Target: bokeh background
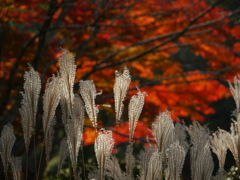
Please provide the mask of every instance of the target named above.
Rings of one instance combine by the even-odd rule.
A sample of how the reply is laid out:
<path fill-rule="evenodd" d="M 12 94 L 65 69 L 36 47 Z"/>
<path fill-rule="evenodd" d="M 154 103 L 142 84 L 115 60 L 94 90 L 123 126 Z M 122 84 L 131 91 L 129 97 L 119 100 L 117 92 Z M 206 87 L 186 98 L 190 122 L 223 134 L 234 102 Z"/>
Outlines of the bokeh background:
<path fill-rule="evenodd" d="M 28 70 L 28 64 L 32 65 L 40 74 L 42 83 L 41 95 L 43 94 L 46 80 L 58 71 L 59 64 L 57 60 L 61 55 L 62 49 L 67 49 L 75 56 L 77 68 L 74 90 L 78 94 L 79 80 L 93 79 L 98 91 L 103 89 L 103 94 L 96 99 L 100 112 L 98 118 L 99 127 L 106 127 L 118 132 L 118 136 L 114 135 L 116 142 L 116 147 L 114 151 L 120 159 L 124 157 L 124 153 L 128 139 L 128 106 L 129 98 L 137 92 L 136 86 L 148 94 L 145 100 L 145 105 L 135 132 L 136 142 L 135 146 L 136 154 L 146 145 L 146 136 L 152 136 L 148 130 L 159 111 L 170 110 L 174 121 L 184 121 L 188 125 L 194 120 L 207 124 L 211 131 L 215 131 L 218 127 L 229 130 L 232 116 L 235 106 L 232 96 L 228 88 L 234 77 L 238 75 L 240 68 L 240 1 L 236 0 L 86 0 L 0 0 L 0 98 L 0 129 L 9 122 L 13 124 L 18 140 L 14 147 L 13 154 L 23 157 L 25 152 L 20 121 L 19 109 L 22 97 L 19 92 L 23 90 L 23 77 L 24 71 Z M 120 126 L 115 128 L 115 119 L 113 93 L 115 70 L 122 70 L 126 66 L 130 71 L 132 81 L 125 102 L 125 106 Z M 96 164 L 93 147 L 95 135 L 92 125 L 86 115 L 84 134 L 84 156 L 86 164 Z M 55 128 L 53 158 L 58 152 L 59 141 L 63 136 L 60 107 L 57 111 L 58 122 Z M 37 119 L 37 145 L 42 146 L 42 99 L 40 98 Z M 232 164 L 230 154 L 226 163 L 229 168 Z M 112 108 L 101 106 L 103 104 L 111 104 Z M 184 176 L 188 178 L 187 171 Z M 57 160 L 51 163 L 56 164 Z"/>

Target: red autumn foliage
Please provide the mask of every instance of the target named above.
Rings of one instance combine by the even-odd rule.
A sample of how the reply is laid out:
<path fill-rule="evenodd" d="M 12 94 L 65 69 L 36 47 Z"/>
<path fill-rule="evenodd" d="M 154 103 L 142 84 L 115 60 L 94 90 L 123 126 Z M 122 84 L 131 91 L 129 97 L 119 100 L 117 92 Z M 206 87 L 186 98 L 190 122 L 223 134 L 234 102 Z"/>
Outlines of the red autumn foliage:
<path fill-rule="evenodd" d="M 17 111 L 19 99 L 18 93 L 21 89 L 23 80 L 22 75 L 27 68 L 27 63 L 31 64 L 40 72 L 43 82 L 58 69 L 57 59 L 60 52 L 59 46 L 68 49 L 76 56 L 77 71 L 76 76 L 76 86 L 80 79 L 93 79 L 98 89 L 103 89 L 104 95 L 111 94 L 114 81 L 114 70 L 127 66 L 130 70 L 132 77 L 131 89 L 138 85 L 148 94 L 141 119 L 149 123 L 159 110 L 172 109 L 176 116 L 185 117 L 195 120 L 204 121 L 205 115 L 216 113 L 214 109 L 209 106 L 211 103 L 230 96 L 228 89 L 222 82 L 231 81 L 239 70 L 240 63 L 239 54 L 240 25 L 232 23 L 234 16 L 239 10 L 231 11 L 218 7 L 218 4 L 209 4 L 201 0 L 177 0 L 173 1 L 161 0 L 114 0 L 110 1 L 106 0 L 86 1 L 77 0 L 73 1 L 51 0 L 47 1 L 35 0 L 28 1 L 5 1 L 2 7 L 0 18 L 2 30 L 0 35 L 2 40 L 0 48 L 1 56 L 1 65 L 0 74 L 2 85 L 0 97 L 2 101 L 1 106 L 2 115 L 1 119 L 8 117 L 13 111 Z M 89 144 L 93 135 L 90 131 L 85 131 L 85 144 Z M 124 124 L 117 129 L 121 133 L 127 133 L 127 126 Z M 137 128 L 136 137 L 148 135 Z M 129 91 L 126 102 L 135 92 Z M 97 99 L 98 103 L 102 103 L 104 97 Z M 123 137 L 119 142 L 127 140 Z"/>

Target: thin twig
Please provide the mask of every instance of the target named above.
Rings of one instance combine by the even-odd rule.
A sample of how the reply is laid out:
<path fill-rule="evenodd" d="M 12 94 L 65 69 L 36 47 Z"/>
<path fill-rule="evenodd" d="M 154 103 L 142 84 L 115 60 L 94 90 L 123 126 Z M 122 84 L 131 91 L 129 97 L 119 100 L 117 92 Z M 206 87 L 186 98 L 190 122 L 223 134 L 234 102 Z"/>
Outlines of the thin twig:
<path fill-rule="evenodd" d="M 38 180 L 37 169 L 36 156 L 36 144 L 35 139 L 35 135 L 34 133 L 33 139 L 34 143 L 33 141 L 34 145 L 34 164 L 35 172 L 35 176 L 36 180 Z"/>
<path fill-rule="evenodd" d="M 72 178 L 71 165 L 70 157 L 68 157 L 68 165 L 70 176 L 69 175 L 69 180 L 73 179 Z"/>
<path fill-rule="evenodd" d="M 83 146 L 83 142 L 82 140 L 81 150 L 82 160 L 83 166 L 83 170 L 84 180 L 86 180 L 86 175 L 85 162 L 84 157 Z"/>
<path fill-rule="evenodd" d="M 39 179 L 40 168 L 41 170 L 41 164 L 43 152 L 45 142 L 44 144 L 43 142 L 43 146 L 42 146 L 40 158 L 38 168 L 37 176 Z"/>
<path fill-rule="evenodd" d="M 26 153 L 26 175 L 25 173 L 26 180 L 28 179 L 28 150 Z"/>

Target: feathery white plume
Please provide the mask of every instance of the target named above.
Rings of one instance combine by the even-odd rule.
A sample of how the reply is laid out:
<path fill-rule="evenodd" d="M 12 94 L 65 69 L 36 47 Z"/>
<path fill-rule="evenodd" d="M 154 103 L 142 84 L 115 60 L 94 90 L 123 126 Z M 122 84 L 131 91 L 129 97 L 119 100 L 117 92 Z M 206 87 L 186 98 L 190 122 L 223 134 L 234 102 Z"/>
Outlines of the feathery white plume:
<path fill-rule="evenodd" d="M 93 81 L 91 80 L 85 80 L 87 81 L 80 80 L 79 84 L 80 86 L 80 92 L 83 99 L 85 103 L 85 107 L 88 115 L 95 128 L 97 127 L 97 115 L 99 111 L 95 104 L 95 99 L 97 95 L 101 95 L 102 93 L 102 91 L 101 90 L 98 94 L 96 91 L 96 89 Z"/>
<path fill-rule="evenodd" d="M 53 127 L 54 126 L 56 122 L 55 117 L 55 111 L 59 103 L 62 93 L 61 94 L 62 86 L 62 79 L 59 77 L 57 77 L 53 76 L 52 78 L 48 79 L 46 86 L 45 93 L 43 97 L 43 111 L 44 109 L 43 118 L 43 122 L 44 140 L 46 152 L 46 161 L 48 162 L 50 155 L 50 154 L 52 147 L 52 140 L 54 132 Z"/>
<path fill-rule="evenodd" d="M 192 179 L 210 179 L 213 168 L 213 163 L 211 154 L 210 149 L 210 144 L 209 142 L 210 138 L 209 133 L 210 135 L 209 129 L 205 126 L 201 126 L 198 122 L 194 121 L 193 124 L 186 128 L 191 139 L 192 145 L 190 152 L 191 170 L 192 175 Z"/>
<path fill-rule="evenodd" d="M 164 111 L 166 112 L 160 112 L 155 121 L 153 122 L 152 127 L 152 134 L 154 135 L 159 152 L 163 152 L 173 143 L 174 139 L 174 126 L 173 121 L 168 111 Z"/>
<path fill-rule="evenodd" d="M 62 166 L 69 153 L 68 148 L 68 146 L 66 138 L 64 138 L 61 142 L 60 146 L 59 155 L 59 160 L 60 160 L 58 164 L 58 170 L 57 174 L 58 176 L 60 175 L 60 171 L 62 168 Z"/>
<path fill-rule="evenodd" d="M 229 82 L 230 89 L 236 104 L 237 108 L 237 114 L 239 114 L 240 112 L 240 77 L 239 75 L 235 77 L 234 76 L 234 81 L 233 85 L 230 83 Z"/>
<path fill-rule="evenodd" d="M 212 151 L 217 155 L 219 163 L 219 170 L 222 171 L 224 170 L 225 159 L 226 157 L 227 149 L 227 145 L 226 141 L 227 137 L 227 132 L 221 129 L 220 128 L 217 132 L 213 133 L 213 137 L 212 137 L 210 142 L 211 144 Z"/>
<path fill-rule="evenodd" d="M 184 123 L 183 124 L 178 122 L 177 122 L 174 127 L 174 131 L 175 137 L 174 139 L 179 141 L 179 145 L 183 147 L 184 147 L 186 153 L 187 151 L 188 153 L 189 146 L 191 146 L 187 143 L 186 138 L 187 137 L 186 134 L 186 127 Z"/>
<path fill-rule="evenodd" d="M 23 88 L 24 88 L 24 92 L 23 93 L 22 91 L 23 99 L 21 103 L 21 108 L 19 109 L 21 116 L 21 123 L 24 135 L 24 138 L 26 150 L 28 152 L 31 137 L 34 132 L 34 130 L 36 123 L 36 117 L 38 101 L 41 88 L 41 81 L 38 72 L 34 71 L 33 67 L 29 65 L 29 71 L 24 73 L 24 80 L 25 80 Z"/>
<path fill-rule="evenodd" d="M 227 141 L 226 139 L 227 146 L 230 150 L 231 151 L 238 166 L 240 166 L 240 76 L 238 76 L 234 78 L 234 85 L 231 85 L 229 82 L 230 89 L 231 91 L 237 107 L 236 111 L 236 115 L 237 121 L 234 121 L 233 119 L 233 123 L 231 125 L 231 134 L 229 133 L 227 133 Z"/>
<path fill-rule="evenodd" d="M 72 120 L 68 122 L 69 123 L 65 125 L 65 128 L 67 136 L 67 140 L 70 156 L 71 161 L 73 168 L 75 179 L 77 179 L 77 162 L 79 149 L 81 145 L 82 140 L 82 136 L 84 119 L 84 104 L 82 100 L 80 99 L 79 95 L 75 95 L 74 98 L 74 103 L 72 116 Z"/>
<path fill-rule="evenodd" d="M 144 98 L 146 95 L 146 93 L 144 92 L 140 92 L 140 90 L 139 89 L 137 95 L 133 95 L 130 100 L 129 105 L 129 114 L 128 112 L 129 120 L 129 142 L 131 142 L 133 137 L 134 132 L 136 127 L 136 124 L 139 119 L 144 103 Z"/>
<path fill-rule="evenodd" d="M 148 165 L 147 175 L 146 176 L 146 180 L 149 179 L 161 179 L 162 173 L 162 161 L 163 161 L 161 153 L 157 152 L 159 151 L 157 150 L 153 152 L 149 160 Z"/>
<path fill-rule="evenodd" d="M 167 162 L 167 167 L 165 171 L 166 173 L 166 179 L 177 180 L 181 179 L 180 178 L 180 175 L 182 171 L 182 168 L 183 166 L 186 153 L 183 147 L 179 145 L 179 141 L 174 142 L 176 143 L 171 144 L 169 148 L 166 150 Z"/>
<path fill-rule="evenodd" d="M 14 144 L 16 140 L 16 138 L 13 131 L 13 128 L 11 124 L 8 124 L 3 127 L 3 128 L 0 139 L 0 153 L 4 169 L 4 171 L 6 179 L 8 179 L 8 178 L 7 174 L 10 160 L 11 154 L 12 149 Z"/>
<path fill-rule="evenodd" d="M 121 168 L 116 157 L 115 156 L 111 156 L 111 157 L 108 161 L 106 165 L 106 175 L 110 177 L 115 180 L 125 180 L 127 177 L 125 172 L 122 172 Z"/>
<path fill-rule="evenodd" d="M 240 149 L 239 151 L 240 144 L 240 140 L 239 138 L 240 134 L 238 126 L 238 122 L 234 121 L 233 122 L 231 125 L 231 133 L 226 133 L 226 141 L 225 141 L 227 145 L 228 148 L 231 152 L 232 153 L 237 165 L 240 165 L 240 159 L 239 161 L 240 155 Z"/>
<path fill-rule="evenodd" d="M 61 101 L 60 101 L 63 114 L 62 117 L 64 124 L 66 124 L 71 117 L 73 106 L 73 102 L 74 96 L 73 89 L 76 71 L 75 59 L 74 58 L 69 51 L 65 50 L 64 51 L 61 57 L 59 58 L 60 68 L 59 72 L 63 82 L 63 91 Z"/>
<path fill-rule="evenodd" d="M 77 164 L 78 154 L 82 139 L 82 130 L 81 123 L 77 118 L 76 116 L 73 116 L 72 121 L 71 121 L 67 124 L 65 128 L 67 136 L 67 139 L 69 151 L 71 162 L 73 167 L 74 175 L 75 179 L 77 179 Z"/>
<path fill-rule="evenodd" d="M 122 115 L 123 107 L 124 107 L 123 102 L 127 92 L 127 90 L 131 81 L 131 79 L 129 71 L 125 66 L 124 69 L 123 73 L 119 72 L 120 71 L 115 71 L 115 82 L 113 90 L 114 92 L 115 107 L 116 117 L 116 122 L 117 126 L 119 125 L 121 116 Z"/>
<path fill-rule="evenodd" d="M 75 94 L 73 102 L 74 106 L 73 107 L 73 117 L 77 118 L 76 119 L 77 124 L 78 126 L 81 130 L 82 131 L 83 131 L 83 127 L 85 116 L 84 112 L 85 110 L 84 102 L 81 99 L 79 95 Z"/>
<path fill-rule="evenodd" d="M 195 164 L 195 168 L 192 174 L 192 179 L 199 179 L 210 180 L 213 171 L 214 165 L 210 149 L 209 142 L 208 144 L 204 144 L 206 145 L 201 149 L 201 151 L 196 152 L 198 153 L 193 160 Z"/>
<path fill-rule="evenodd" d="M 22 166 L 21 161 L 19 157 L 13 157 L 13 155 L 10 159 L 10 163 L 13 175 L 13 179 L 16 180 L 21 180 L 21 176 Z"/>
<path fill-rule="evenodd" d="M 104 180 L 105 179 L 106 165 L 107 164 L 109 159 L 111 155 L 112 150 L 114 145 L 114 140 L 112 137 L 112 133 L 111 131 L 101 130 L 98 135 L 95 141 L 94 147 L 97 160 L 98 164 L 99 174 L 100 180 Z"/>
<path fill-rule="evenodd" d="M 140 152 L 139 158 L 140 164 L 140 180 L 157 179 L 162 179 L 162 164 L 163 158 L 161 152 L 160 154 L 156 146 L 151 146 L 151 147 L 147 149 L 144 151 Z"/>

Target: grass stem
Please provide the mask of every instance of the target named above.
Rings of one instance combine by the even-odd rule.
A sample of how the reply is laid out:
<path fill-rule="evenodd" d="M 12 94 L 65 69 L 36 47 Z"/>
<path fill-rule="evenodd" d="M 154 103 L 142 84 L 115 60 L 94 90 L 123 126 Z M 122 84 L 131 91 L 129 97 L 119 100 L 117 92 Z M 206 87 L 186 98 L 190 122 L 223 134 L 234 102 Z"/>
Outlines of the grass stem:
<path fill-rule="evenodd" d="M 26 152 L 26 175 L 25 173 L 26 180 L 28 179 L 28 149 Z"/>
<path fill-rule="evenodd" d="M 38 180 L 37 172 L 37 168 L 36 157 L 36 144 L 35 135 L 34 133 L 33 139 L 34 143 L 33 141 L 34 145 L 34 164 L 35 172 L 35 176 L 36 180 Z"/>
<path fill-rule="evenodd" d="M 40 170 L 41 168 L 42 158 L 44 146 L 44 143 L 41 150 L 41 155 L 40 156 L 38 168 L 37 175 L 37 180 L 39 177 Z"/>
<path fill-rule="evenodd" d="M 82 162 L 83 172 L 84 180 L 86 180 L 86 175 L 85 162 L 84 158 L 83 145 L 83 140 L 82 143 L 81 148 Z"/>

